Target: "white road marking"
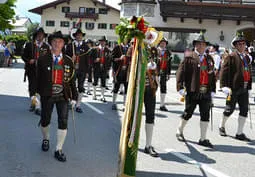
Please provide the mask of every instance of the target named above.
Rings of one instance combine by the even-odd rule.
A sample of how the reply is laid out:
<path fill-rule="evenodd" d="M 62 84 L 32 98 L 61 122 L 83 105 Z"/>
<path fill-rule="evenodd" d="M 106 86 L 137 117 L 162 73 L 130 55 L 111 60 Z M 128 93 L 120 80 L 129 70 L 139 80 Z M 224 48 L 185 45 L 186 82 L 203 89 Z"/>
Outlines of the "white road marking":
<path fill-rule="evenodd" d="M 187 162 L 188 163 L 195 165 L 207 172 L 216 177 L 231 177 L 223 173 L 212 168 L 205 164 L 197 162 L 196 160 L 189 158 L 191 157 L 186 156 L 180 152 L 177 151 L 173 149 L 166 149 L 164 150 L 168 153 L 171 153 L 177 157 Z"/>
<path fill-rule="evenodd" d="M 85 102 L 84 103 L 84 104 L 99 114 L 103 115 L 105 113 L 101 111 L 94 106 L 89 103 Z"/>

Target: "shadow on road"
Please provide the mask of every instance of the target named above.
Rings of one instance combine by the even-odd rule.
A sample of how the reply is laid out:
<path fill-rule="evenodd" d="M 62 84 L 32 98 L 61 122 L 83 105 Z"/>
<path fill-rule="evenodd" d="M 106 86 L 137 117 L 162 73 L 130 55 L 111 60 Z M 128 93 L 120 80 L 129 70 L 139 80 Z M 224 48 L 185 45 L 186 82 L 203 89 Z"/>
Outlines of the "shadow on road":
<path fill-rule="evenodd" d="M 188 175 L 184 174 L 168 173 L 153 172 L 137 171 L 136 174 L 137 177 L 201 177 L 201 175 Z"/>

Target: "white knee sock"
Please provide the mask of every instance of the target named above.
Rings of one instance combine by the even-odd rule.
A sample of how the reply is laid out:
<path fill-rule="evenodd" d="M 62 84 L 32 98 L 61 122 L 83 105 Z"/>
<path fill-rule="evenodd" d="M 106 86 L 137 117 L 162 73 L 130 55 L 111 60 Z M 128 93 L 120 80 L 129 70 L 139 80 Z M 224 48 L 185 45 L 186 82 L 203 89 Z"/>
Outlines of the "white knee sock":
<path fill-rule="evenodd" d="M 161 93 L 160 96 L 160 106 L 165 106 L 165 100 L 166 94 Z"/>
<path fill-rule="evenodd" d="M 93 97 L 96 98 L 96 86 L 93 86 Z"/>
<path fill-rule="evenodd" d="M 229 117 L 224 115 L 223 116 L 221 120 L 220 127 L 224 127 L 225 128 L 226 121 L 227 121 Z"/>
<path fill-rule="evenodd" d="M 153 130 L 154 124 L 152 124 L 146 123 L 145 126 L 146 140 L 146 147 L 147 147 L 151 146 L 152 140 Z"/>
<path fill-rule="evenodd" d="M 67 129 L 61 130 L 63 129 L 58 129 L 57 132 L 57 143 L 56 150 L 62 150 L 63 144 L 64 144 L 67 132 Z"/>
<path fill-rule="evenodd" d="M 41 130 L 43 137 L 43 139 L 49 140 L 50 137 L 49 132 L 49 125 L 45 127 L 42 127 L 41 125 Z"/>
<path fill-rule="evenodd" d="M 243 133 L 243 129 L 245 124 L 246 118 L 247 117 L 241 116 L 239 114 L 238 121 L 238 125 L 237 134 L 239 135 Z"/>
<path fill-rule="evenodd" d="M 115 104 L 116 104 L 116 102 L 117 94 L 115 93 L 113 93 L 113 98 L 112 103 Z"/>
<path fill-rule="evenodd" d="M 177 134 L 183 134 L 184 127 L 185 127 L 188 121 L 183 119 L 182 118 L 179 124 L 179 127 L 177 129 Z"/>
<path fill-rule="evenodd" d="M 83 93 L 78 93 L 78 97 L 76 105 L 76 107 L 80 107 L 83 95 Z"/>
<path fill-rule="evenodd" d="M 126 98 L 126 94 L 124 94 L 123 99 L 123 106 L 125 106 Z"/>
<path fill-rule="evenodd" d="M 101 87 L 101 92 L 102 98 L 105 98 L 104 94 L 105 92 L 105 88 L 103 87 Z"/>
<path fill-rule="evenodd" d="M 89 84 L 87 86 L 87 90 L 90 91 L 91 83 L 91 82 L 86 83 Z"/>
<path fill-rule="evenodd" d="M 206 136 L 209 122 L 205 121 L 200 121 L 200 140 L 202 140 L 202 141 L 206 139 Z"/>

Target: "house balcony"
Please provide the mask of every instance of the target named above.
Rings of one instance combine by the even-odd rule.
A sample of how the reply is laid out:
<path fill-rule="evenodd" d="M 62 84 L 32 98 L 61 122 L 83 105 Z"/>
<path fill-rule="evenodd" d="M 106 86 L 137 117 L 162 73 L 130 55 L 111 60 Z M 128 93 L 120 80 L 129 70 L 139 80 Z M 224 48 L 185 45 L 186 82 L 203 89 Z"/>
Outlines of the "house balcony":
<path fill-rule="evenodd" d="M 160 8 L 160 14 L 163 18 L 164 21 L 166 21 L 167 17 L 180 17 L 182 22 L 184 18 L 190 18 L 202 20 L 203 19 L 214 19 L 219 21 L 224 20 L 231 20 L 240 22 L 241 21 L 251 21 L 255 22 L 254 9 L 255 11 L 255 0 L 183 0 L 159 0 Z"/>
<path fill-rule="evenodd" d="M 66 14 L 65 12 L 65 17 L 68 18 L 72 19 L 75 18 L 79 18 L 90 19 L 94 19 L 96 21 L 99 17 L 98 13 L 87 13 L 73 12 L 67 12 Z"/>

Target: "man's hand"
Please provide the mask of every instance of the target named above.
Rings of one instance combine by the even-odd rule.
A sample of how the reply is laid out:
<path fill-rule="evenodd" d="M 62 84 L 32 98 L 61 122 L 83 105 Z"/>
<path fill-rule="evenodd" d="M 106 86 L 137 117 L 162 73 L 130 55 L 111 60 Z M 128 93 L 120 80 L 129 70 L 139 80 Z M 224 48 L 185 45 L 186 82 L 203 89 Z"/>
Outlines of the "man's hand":
<path fill-rule="evenodd" d="M 185 96 L 187 93 L 185 89 L 181 89 L 180 91 L 179 89 L 179 93 L 181 96 Z"/>
<path fill-rule="evenodd" d="M 223 93 L 227 96 L 232 94 L 232 92 L 230 88 L 228 87 L 223 87 L 222 89 Z"/>
<path fill-rule="evenodd" d="M 95 62 L 100 62 L 100 58 L 96 58 Z"/>
<path fill-rule="evenodd" d="M 76 56 L 74 54 L 72 57 L 72 61 L 75 62 L 76 58 Z"/>
<path fill-rule="evenodd" d="M 29 64 L 34 64 L 35 63 L 35 59 L 31 59 L 30 61 L 29 59 Z"/>
<path fill-rule="evenodd" d="M 71 103 L 72 108 L 74 108 L 76 104 L 76 101 L 75 100 L 71 100 L 70 105 Z"/>

